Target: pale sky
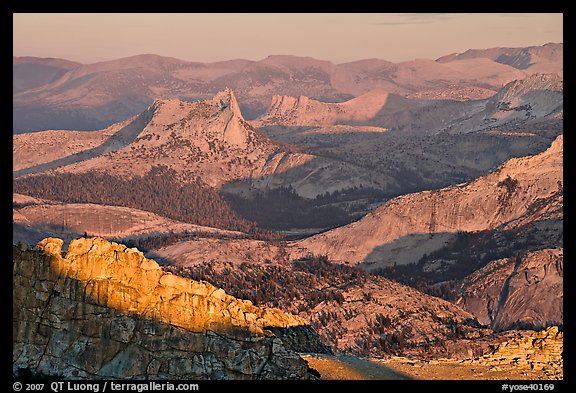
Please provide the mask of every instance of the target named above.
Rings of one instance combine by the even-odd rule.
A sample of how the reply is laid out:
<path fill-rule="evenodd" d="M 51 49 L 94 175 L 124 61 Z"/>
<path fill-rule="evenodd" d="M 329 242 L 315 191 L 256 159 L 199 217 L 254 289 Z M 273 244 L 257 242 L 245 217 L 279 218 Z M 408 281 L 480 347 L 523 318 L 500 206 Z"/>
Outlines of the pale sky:
<path fill-rule="evenodd" d="M 162 13 L 42 13 L 15 13 L 13 17 L 13 56 L 55 57 L 86 63 L 109 60 L 140 54 L 156 54 L 190 61 L 209 62 L 241 58 L 257 61 L 271 55 L 284 54 L 310 57 L 340 63 L 363 59 L 376 58 L 397 62 L 421 58 L 435 58 L 455 52 L 496 47 L 520 47 L 563 42 L 563 14 L 559 13 L 341 13 L 215 13 L 187 13 L 182 14 Z"/>

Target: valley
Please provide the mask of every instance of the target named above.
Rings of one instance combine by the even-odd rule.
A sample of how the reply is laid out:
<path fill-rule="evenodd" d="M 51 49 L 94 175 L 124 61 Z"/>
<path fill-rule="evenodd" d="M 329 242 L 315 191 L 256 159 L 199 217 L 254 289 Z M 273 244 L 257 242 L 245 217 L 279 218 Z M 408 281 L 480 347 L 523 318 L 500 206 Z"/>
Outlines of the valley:
<path fill-rule="evenodd" d="M 454 55 L 396 63 L 375 59 L 338 64 L 306 57 L 275 55 L 259 61 L 239 60 L 201 64 L 150 54 L 91 64 L 14 56 L 13 202 L 14 324 L 13 371 L 73 378 L 256 379 L 563 379 L 563 204 L 564 200 L 563 75 L 562 43 L 530 47 L 472 50 Z"/>

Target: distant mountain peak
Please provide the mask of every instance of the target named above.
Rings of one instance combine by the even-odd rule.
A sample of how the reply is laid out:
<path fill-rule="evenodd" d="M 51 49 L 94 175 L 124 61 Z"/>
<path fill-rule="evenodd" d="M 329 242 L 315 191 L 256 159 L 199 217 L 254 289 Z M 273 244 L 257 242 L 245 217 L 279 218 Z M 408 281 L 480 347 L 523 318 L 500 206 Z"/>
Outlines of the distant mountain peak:
<path fill-rule="evenodd" d="M 225 89 L 215 94 L 212 99 L 196 101 L 186 101 L 178 99 L 156 99 L 147 111 L 152 113 L 152 123 L 156 124 L 145 133 L 156 135 L 159 129 L 169 130 L 178 136 L 197 143 L 201 140 L 219 141 L 227 143 L 231 147 L 244 149 L 248 146 L 250 138 L 250 129 L 243 117 L 232 88 L 226 87 Z M 168 138 L 170 133 L 166 133 L 159 141 Z M 140 139 L 147 141 L 149 137 L 142 135 Z M 155 139 L 150 139 L 151 143 L 156 144 Z"/>
<path fill-rule="evenodd" d="M 523 104 L 525 108 L 530 108 L 532 113 L 538 108 L 542 107 L 544 111 L 550 112 L 553 108 L 548 106 L 556 101 L 550 98 L 549 93 L 538 99 L 533 96 L 534 92 L 548 92 L 552 94 L 560 95 L 563 91 L 563 78 L 555 74 L 533 74 L 523 79 L 515 80 L 508 83 L 493 97 L 498 102 L 500 106 L 504 105 L 504 111 L 518 111 Z M 528 98 L 530 93 L 532 94 L 532 98 Z"/>
<path fill-rule="evenodd" d="M 266 114 L 257 119 L 254 123 L 258 126 L 269 124 L 300 125 L 314 125 L 319 126 L 332 125 L 341 122 L 366 122 L 373 118 L 384 106 L 388 98 L 388 94 L 383 88 L 374 88 L 366 93 L 344 102 L 334 103 L 323 102 L 303 95 L 297 97 L 286 95 L 275 95 L 272 97 L 271 104 Z"/>
<path fill-rule="evenodd" d="M 503 89 L 520 88 L 524 91 L 537 90 L 544 90 L 563 91 L 563 78 L 556 74 L 542 73 L 536 73 L 538 74 L 533 74 L 523 79 L 511 81 Z"/>
<path fill-rule="evenodd" d="M 469 49 L 461 53 L 453 53 L 436 59 L 436 62 L 445 63 L 457 60 L 480 58 L 487 58 L 499 63 L 508 65 L 521 70 L 527 69 L 540 62 L 561 62 L 563 55 L 563 43 L 548 43 L 540 46 L 516 47 L 502 47 L 483 49 Z"/>
<path fill-rule="evenodd" d="M 161 98 L 155 99 L 148 109 L 155 112 L 161 108 L 165 111 L 170 107 L 171 117 L 199 117 L 197 116 L 208 117 L 219 116 L 226 113 L 230 113 L 234 116 L 244 121 L 244 119 L 233 90 L 227 86 L 226 88 L 218 92 L 210 99 L 205 100 L 193 101 L 178 99 L 169 99 Z M 207 105 L 213 109 L 209 111 L 201 111 L 196 107 L 200 105 Z"/>

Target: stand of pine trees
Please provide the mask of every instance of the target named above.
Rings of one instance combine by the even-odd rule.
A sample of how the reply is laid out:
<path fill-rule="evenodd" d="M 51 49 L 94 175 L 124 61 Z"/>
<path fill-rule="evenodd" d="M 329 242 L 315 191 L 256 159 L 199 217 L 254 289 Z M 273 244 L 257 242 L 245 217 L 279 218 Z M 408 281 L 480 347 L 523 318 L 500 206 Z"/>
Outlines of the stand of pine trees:
<path fill-rule="evenodd" d="M 14 179 L 13 192 L 41 198 L 68 203 L 90 203 L 135 208 L 155 213 L 178 221 L 223 229 L 242 231 L 263 239 L 274 238 L 273 233 L 259 228 L 255 223 L 247 220 L 238 215 L 216 189 L 209 187 L 198 178 L 192 179 L 186 184 L 178 183 L 175 171 L 165 166 L 155 166 L 145 175 L 126 178 L 99 172 L 46 174 Z"/>

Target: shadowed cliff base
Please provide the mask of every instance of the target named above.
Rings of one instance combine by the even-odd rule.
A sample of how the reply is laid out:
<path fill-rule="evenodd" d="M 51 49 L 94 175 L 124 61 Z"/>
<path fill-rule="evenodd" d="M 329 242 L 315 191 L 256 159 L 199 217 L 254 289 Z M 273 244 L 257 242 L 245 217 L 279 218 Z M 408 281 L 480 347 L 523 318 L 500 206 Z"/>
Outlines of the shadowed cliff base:
<path fill-rule="evenodd" d="M 33 247 L 20 243 L 13 248 L 14 289 L 13 296 L 13 372 L 27 368 L 38 375 L 51 375 L 77 379 L 127 378 L 180 379 L 306 379 L 310 377 L 307 364 L 276 335 L 269 330 L 273 326 L 278 335 L 286 328 L 293 328 L 285 335 L 290 336 L 297 328 L 310 329 L 306 321 L 276 309 L 263 309 L 253 306 L 251 302 L 236 299 L 208 283 L 189 280 L 162 271 L 156 263 L 143 257 L 137 250 L 96 238 L 71 241 L 65 256 L 61 253 L 63 242 L 58 239 L 46 239 Z"/>

